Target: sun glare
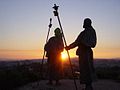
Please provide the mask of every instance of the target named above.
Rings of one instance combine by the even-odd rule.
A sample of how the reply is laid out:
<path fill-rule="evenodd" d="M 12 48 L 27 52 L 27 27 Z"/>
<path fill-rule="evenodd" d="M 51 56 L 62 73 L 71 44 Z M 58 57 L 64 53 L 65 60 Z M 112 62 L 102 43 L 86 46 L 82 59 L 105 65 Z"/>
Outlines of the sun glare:
<path fill-rule="evenodd" d="M 68 57 L 67 52 L 64 50 L 61 54 L 62 61 L 66 61 L 66 60 Z"/>

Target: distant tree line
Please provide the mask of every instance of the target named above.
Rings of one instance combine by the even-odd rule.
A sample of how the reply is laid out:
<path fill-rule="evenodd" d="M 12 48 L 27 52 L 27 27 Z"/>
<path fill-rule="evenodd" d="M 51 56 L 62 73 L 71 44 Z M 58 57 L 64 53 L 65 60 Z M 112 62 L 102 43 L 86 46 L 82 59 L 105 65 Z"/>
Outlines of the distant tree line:
<path fill-rule="evenodd" d="M 114 66 L 112 67 L 98 67 L 96 68 L 96 72 L 98 79 L 109 79 L 114 80 L 118 82 L 120 82 L 120 67 L 118 66 Z"/>

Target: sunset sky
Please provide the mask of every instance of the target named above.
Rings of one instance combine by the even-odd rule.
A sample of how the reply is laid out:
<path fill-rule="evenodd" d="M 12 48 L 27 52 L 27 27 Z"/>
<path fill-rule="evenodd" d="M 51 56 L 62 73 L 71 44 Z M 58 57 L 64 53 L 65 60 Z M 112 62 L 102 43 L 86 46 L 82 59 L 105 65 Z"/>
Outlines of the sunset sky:
<path fill-rule="evenodd" d="M 94 53 L 94 58 L 120 58 L 120 0 L 0 0 L 0 59 L 27 59 L 42 58 L 45 41 L 48 30 L 49 19 L 52 18 L 52 23 L 53 25 L 51 29 L 50 36 L 50 37 L 54 35 L 54 34 L 53 30 L 57 27 L 59 27 L 57 20 L 57 19 L 53 14 L 53 10 L 52 8 L 55 3 L 59 5 L 59 9 L 60 17 L 64 31 L 65 37 L 68 45 L 74 41 L 77 37 L 79 33 L 83 30 L 82 26 L 83 24 L 83 20 L 87 17 L 91 18 L 93 27 L 95 28 L 97 35 L 97 46 L 93 49 Z M 70 56 L 72 57 L 76 57 L 75 53 L 76 49 L 76 48 L 72 50 L 70 50 Z"/>

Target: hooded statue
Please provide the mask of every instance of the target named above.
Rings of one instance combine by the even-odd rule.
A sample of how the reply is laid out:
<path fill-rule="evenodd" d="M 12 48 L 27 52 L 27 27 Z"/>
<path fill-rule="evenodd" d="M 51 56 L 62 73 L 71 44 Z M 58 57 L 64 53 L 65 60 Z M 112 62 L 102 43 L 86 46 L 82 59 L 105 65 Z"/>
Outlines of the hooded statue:
<path fill-rule="evenodd" d="M 96 33 L 94 29 L 91 24 L 92 24 L 91 20 L 88 18 L 87 17 L 84 21 L 83 26 L 83 28 L 85 28 L 79 35 L 75 41 L 73 43 L 66 47 L 64 48 L 68 50 L 73 48 L 78 47 L 77 52 L 76 50 L 76 55 L 80 56 L 79 57 L 79 61 L 80 75 L 80 82 L 84 84 L 86 84 L 86 89 L 84 90 L 93 90 L 92 87 L 91 83 L 96 79 L 95 70 L 94 71 L 93 60 L 93 54 L 92 47 L 93 49 L 96 45 L 97 40 L 96 35 Z"/>
<path fill-rule="evenodd" d="M 62 66 L 61 59 L 61 52 L 62 52 L 64 48 L 64 44 L 63 43 L 61 30 L 58 28 L 57 28 L 54 30 L 55 36 L 51 37 L 47 43 L 46 43 L 44 48 L 46 52 L 47 52 L 46 57 L 48 57 L 48 62 L 47 60 L 48 64 L 48 68 L 49 80 L 49 84 L 52 84 L 52 81 L 55 80 L 56 80 L 56 84 L 58 84 L 62 71 L 62 67 L 61 64 Z"/>

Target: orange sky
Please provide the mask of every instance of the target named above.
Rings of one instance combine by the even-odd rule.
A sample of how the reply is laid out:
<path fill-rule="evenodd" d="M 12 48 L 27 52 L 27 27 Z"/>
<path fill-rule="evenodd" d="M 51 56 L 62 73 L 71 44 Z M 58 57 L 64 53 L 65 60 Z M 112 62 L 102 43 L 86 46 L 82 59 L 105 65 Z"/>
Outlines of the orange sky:
<path fill-rule="evenodd" d="M 39 50 L 0 50 L 0 58 L 3 59 L 38 59 L 42 57 L 42 52 Z"/>
<path fill-rule="evenodd" d="M 0 50 L 0 58 L 3 59 L 41 59 L 43 55 L 43 50 Z M 117 49 L 104 49 L 106 50 L 100 49 L 93 49 L 94 53 L 94 58 L 120 58 L 120 47 L 118 51 L 118 47 Z M 73 57 L 77 57 L 75 53 L 76 53 L 76 48 L 74 49 L 72 49 L 69 51 L 71 59 Z M 63 53 L 67 55 L 66 51 L 63 51 L 65 52 Z"/>

